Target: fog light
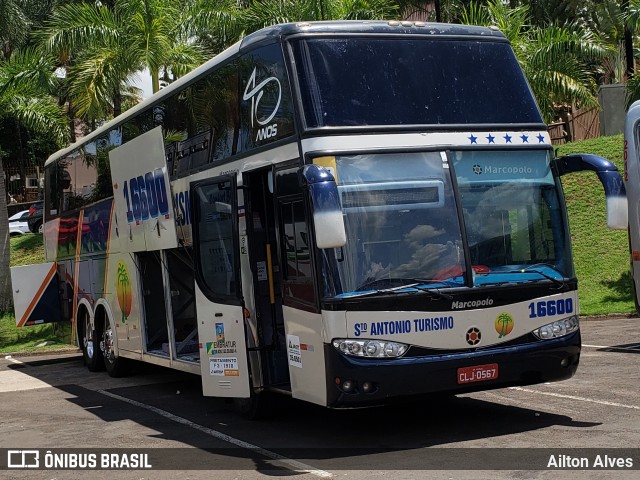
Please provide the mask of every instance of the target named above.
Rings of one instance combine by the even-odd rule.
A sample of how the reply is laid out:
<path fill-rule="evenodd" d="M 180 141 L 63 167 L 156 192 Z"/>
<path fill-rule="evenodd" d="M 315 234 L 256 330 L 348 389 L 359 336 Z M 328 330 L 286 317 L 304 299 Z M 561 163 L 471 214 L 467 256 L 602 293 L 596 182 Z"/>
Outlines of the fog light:
<path fill-rule="evenodd" d="M 352 392 L 354 388 L 354 384 L 353 381 L 349 380 L 344 380 L 342 383 L 342 388 L 345 393 L 350 393 Z"/>
<path fill-rule="evenodd" d="M 570 358 L 564 358 L 561 362 L 561 366 L 564 367 L 565 367 L 569 366 L 570 362 Z"/>
<path fill-rule="evenodd" d="M 369 393 L 373 391 L 374 387 L 372 383 L 367 381 L 368 382 L 363 382 L 362 387 L 362 391 L 365 393 Z"/>

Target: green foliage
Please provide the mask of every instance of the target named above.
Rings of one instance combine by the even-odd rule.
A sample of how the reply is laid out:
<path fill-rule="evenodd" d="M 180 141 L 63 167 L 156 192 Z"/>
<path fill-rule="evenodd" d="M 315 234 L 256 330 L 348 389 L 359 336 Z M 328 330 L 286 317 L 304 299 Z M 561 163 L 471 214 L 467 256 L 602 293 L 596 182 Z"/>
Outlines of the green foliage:
<path fill-rule="evenodd" d="M 591 172 L 581 172 L 563 176 L 562 180 L 568 211 L 575 267 L 579 283 L 580 314 L 592 315 L 612 313 L 626 313 L 635 311 L 633 296 L 633 287 L 629 267 L 628 237 L 626 231 L 611 231 L 606 226 L 606 204 L 603 189 L 596 176 Z M 573 153 L 590 153 L 607 158 L 612 161 L 622 170 L 623 142 L 622 134 L 566 144 L 558 148 L 558 156 Z"/>
<path fill-rule="evenodd" d="M 49 324 L 17 328 L 15 322 L 15 318 L 13 314 L 5 314 L 0 317 L 0 354 L 42 352 L 47 352 L 71 350 L 75 350 L 74 346 L 70 344 L 71 340 L 71 324 L 67 322 L 56 324 Z"/>
<path fill-rule="evenodd" d="M 11 252 L 11 266 L 28 265 L 42 263 L 46 260 L 44 259 L 43 234 L 25 234 L 10 238 Z"/>
<path fill-rule="evenodd" d="M 462 23 L 480 25 L 495 25 L 504 33 L 511 43 L 517 58 L 528 80 L 545 120 L 550 123 L 556 116 L 554 104 L 576 104 L 583 108 L 597 107 L 595 76 L 591 65 L 602 60 L 612 53 L 612 47 L 606 44 L 594 33 L 575 24 L 555 25 L 551 24 L 542 28 L 531 25 L 529 10 L 526 5 L 510 8 L 499 0 L 492 0 L 485 4 L 471 3 L 461 16 Z"/>

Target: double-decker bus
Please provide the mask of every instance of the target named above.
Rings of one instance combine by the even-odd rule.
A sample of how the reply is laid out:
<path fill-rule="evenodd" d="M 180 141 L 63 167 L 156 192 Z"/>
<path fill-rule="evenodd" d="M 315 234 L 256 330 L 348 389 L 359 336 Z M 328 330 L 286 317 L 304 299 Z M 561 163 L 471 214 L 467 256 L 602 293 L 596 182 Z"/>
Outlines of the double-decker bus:
<path fill-rule="evenodd" d="M 47 160 L 44 203 L 46 264 L 13 269 L 17 323 L 21 325 L 70 320 L 88 368 L 118 375 L 129 359 L 147 362 L 201 375 L 204 396 L 233 397 L 246 414 L 257 412 L 263 392 L 278 392 L 331 408 L 361 406 L 438 392 L 457 393 L 567 379 L 575 373 L 581 352 L 577 290 L 560 175 L 589 168 L 600 176 L 611 205 L 625 203 L 622 181 L 615 167 L 604 159 L 577 155 L 555 159 L 549 135 L 528 84 L 506 38 L 495 28 L 423 23 L 370 21 L 283 24 L 255 32 L 165 89 Z M 609 224 L 626 229 L 626 215 L 612 207 Z"/>

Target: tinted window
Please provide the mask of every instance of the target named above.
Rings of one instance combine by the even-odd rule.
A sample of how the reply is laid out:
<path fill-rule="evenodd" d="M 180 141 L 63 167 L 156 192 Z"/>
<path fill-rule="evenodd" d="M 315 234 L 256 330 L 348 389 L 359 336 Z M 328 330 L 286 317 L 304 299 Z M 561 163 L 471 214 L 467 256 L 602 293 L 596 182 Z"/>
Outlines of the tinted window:
<path fill-rule="evenodd" d="M 110 150 L 120 145 L 122 136 L 119 130 L 113 130 L 108 134 L 93 141 L 48 166 L 46 170 L 45 195 L 45 218 L 47 219 L 81 208 L 112 196 L 113 194 L 108 155 Z"/>
<path fill-rule="evenodd" d="M 257 50 L 240 58 L 240 91 L 239 91 L 241 127 L 239 142 L 239 151 L 244 151 L 264 145 L 293 134 L 294 130 L 292 104 L 287 74 L 280 44 L 274 44 Z"/>
<path fill-rule="evenodd" d="M 236 253 L 237 237 L 233 212 L 235 211 L 234 190 L 230 180 L 225 180 L 197 185 L 194 189 L 193 194 L 196 200 L 196 221 L 194 227 L 196 229 L 197 241 L 193 243 L 198 246 L 198 261 L 199 275 L 204 283 L 204 290 L 212 297 L 236 297 L 239 287 L 236 278 L 237 264 Z"/>
<path fill-rule="evenodd" d="M 281 235 L 283 263 L 284 267 L 283 276 L 285 300 L 285 304 L 294 306 L 298 302 L 313 305 L 315 300 L 314 278 L 311 259 L 310 240 L 305 215 L 304 203 L 301 198 L 297 200 L 280 202 Z"/>
<path fill-rule="evenodd" d="M 292 41 L 293 49 L 307 127 L 342 126 L 454 124 L 505 123 L 543 123 L 530 90 L 509 44 L 503 43 L 417 38 L 406 39 L 349 38 L 345 39 L 309 39 Z"/>

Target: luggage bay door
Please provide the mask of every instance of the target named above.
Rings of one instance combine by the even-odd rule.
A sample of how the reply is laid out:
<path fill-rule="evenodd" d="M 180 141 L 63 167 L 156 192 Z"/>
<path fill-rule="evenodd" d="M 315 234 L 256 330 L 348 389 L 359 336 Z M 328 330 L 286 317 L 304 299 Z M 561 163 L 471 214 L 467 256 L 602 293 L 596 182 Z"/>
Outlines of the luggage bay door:
<path fill-rule="evenodd" d="M 235 177 L 223 176 L 192 183 L 191 188 L 193 241 L 195 254 L 196 286 L 196 302 L 200 359 L 203 393 L 208 396 L 248 398 L 250 394 L 250 380 L 246 345 L 243 302 L 240 283 L 237 192 Z"/>

